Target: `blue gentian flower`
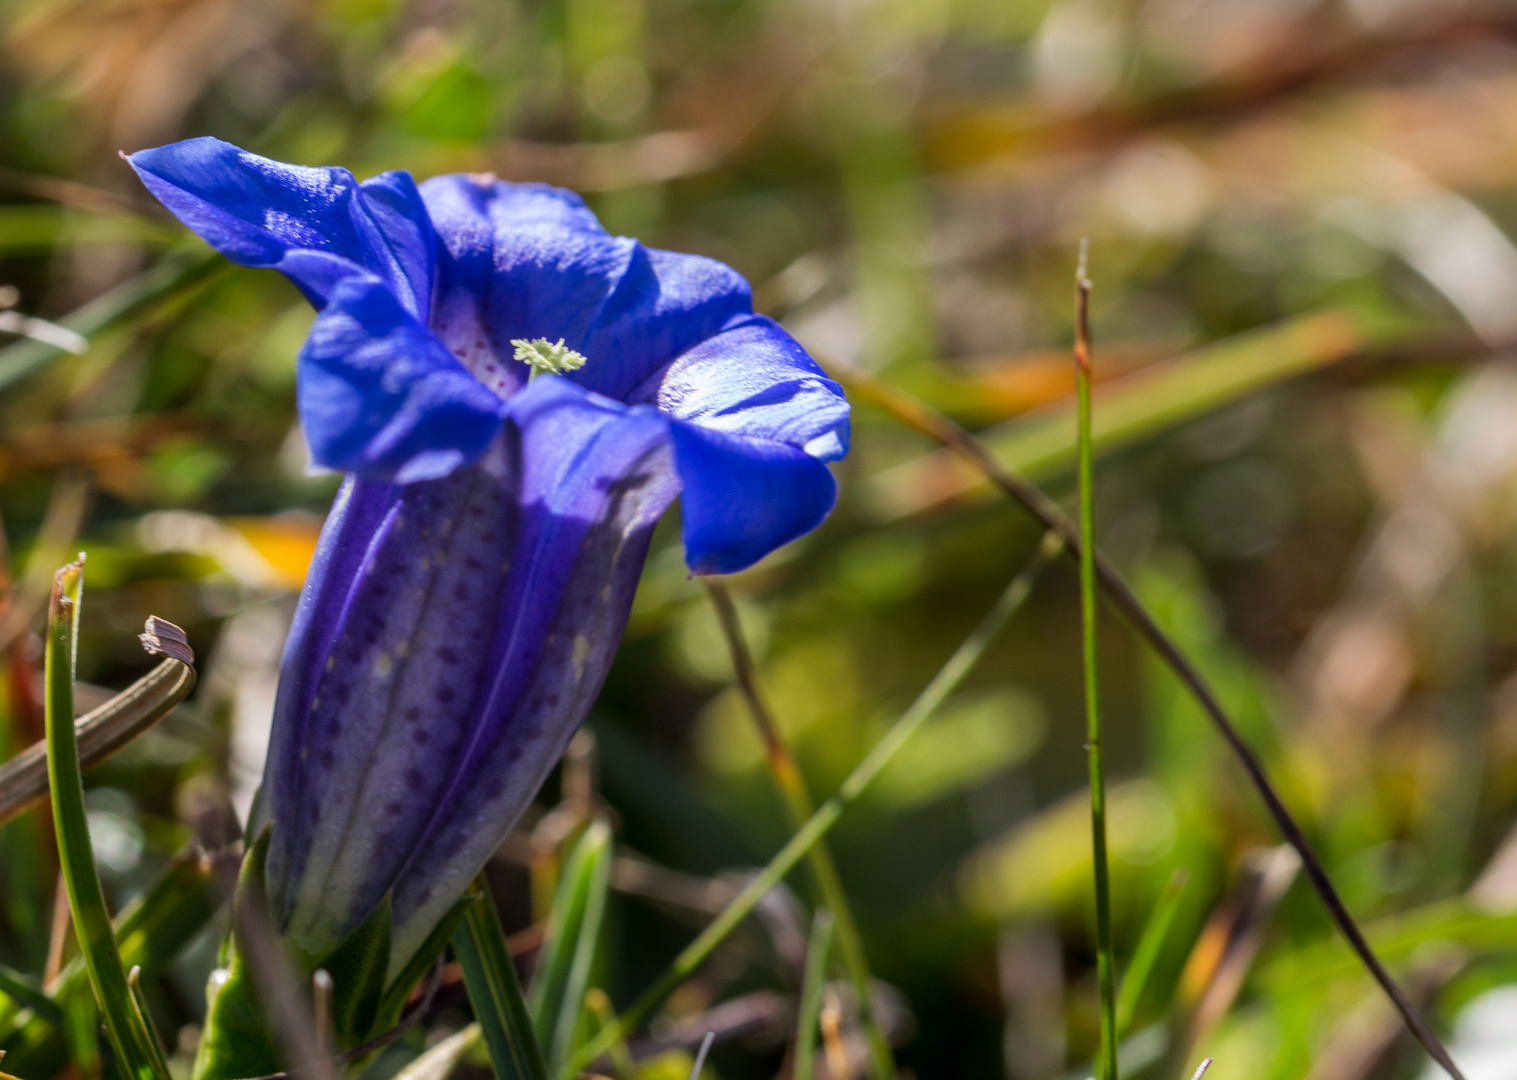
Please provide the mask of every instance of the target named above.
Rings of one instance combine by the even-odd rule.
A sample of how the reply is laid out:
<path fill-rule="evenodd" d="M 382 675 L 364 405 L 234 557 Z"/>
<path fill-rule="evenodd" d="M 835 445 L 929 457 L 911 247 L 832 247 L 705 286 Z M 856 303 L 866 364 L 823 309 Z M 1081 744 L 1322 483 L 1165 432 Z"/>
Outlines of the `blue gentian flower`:
<path fill-rule="evenodd" d="M 736 572 L 818 525 L 832 508 L 836 485 L 825 463 L 847 453 L 849 408 L 840 389 L 778 324 L 753 312 L 749 285 L 732 269 L 706 258 L 655 250 L 607 233 L 577 195 L 555 188 L 458 173 L 416 184 L 406 172 L 388 172 L 358 184 L 346 169 L 291 167 L 203 137 L 129 156 L 145 185 L 186 224 L 234 262 L 283 271 L 319 310 L 298 362 L 298 408 L 315 463 L 348 473 L 320 539 L 285 651 L 259 816 L 273 823 L 267 888 L 284 933 L 311 956 L 326 954 L 391 891 L 395 926 L 392 972 L 409 956 L 482 866 L 531 799 L 597 695 L 619 641 L 656 520 L 681 495 L 686 561 L 697 574 Z"/>

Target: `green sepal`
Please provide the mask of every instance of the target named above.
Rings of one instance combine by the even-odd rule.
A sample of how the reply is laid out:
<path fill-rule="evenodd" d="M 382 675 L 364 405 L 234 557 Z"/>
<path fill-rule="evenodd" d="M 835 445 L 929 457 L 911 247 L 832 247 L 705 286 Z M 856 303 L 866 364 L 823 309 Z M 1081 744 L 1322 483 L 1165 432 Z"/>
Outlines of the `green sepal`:
<path fill-rule="evenodd" d="M 465 916 L 470 905 L 476 902 L 472 897 L 466 896 L 455 902 L 404 966 L 386 990 L 380 1003 L 374 1025 L 373 1034 L 380 1034 L 393 1028 L 399 1023 L 405 1004 L 414 988 L 427 974 L 448 945 Z"/>
<path fill-rule="evenodd" d="M 213 973 L 208 989 L 207 1015 L 194 1065 L 193 1080 L 228 1080 L 266 1075 L 281 1071 L 252 974 L 237 934 L 239 915 L 249 904 L 267 909 L 264 878 L 272 828 L 266 825 L 243 860 L 234 900 L 228 966 Z"/>
<path fill-rule="evenodd" d="M 333 979 L 333 1020 L 339 1045 L 346 1050 L 355 1048 L 372 1035 L 381 1002 L 390 958 L 393 921 L 392 894 L 387 891 L 374 909 L 320 965 Z"/>

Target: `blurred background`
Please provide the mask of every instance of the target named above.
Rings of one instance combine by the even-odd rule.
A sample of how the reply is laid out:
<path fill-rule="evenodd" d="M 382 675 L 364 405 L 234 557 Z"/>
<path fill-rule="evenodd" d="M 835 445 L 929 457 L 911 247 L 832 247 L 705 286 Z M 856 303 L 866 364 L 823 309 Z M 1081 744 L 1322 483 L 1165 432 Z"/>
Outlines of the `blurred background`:
<path fill-rule="evenodd" d="M 1072 493 L 1072 275 L 1080 237 L 1091 240 L 1100 540 L 1165 625 L 1210 675 L 1303 822 L 1349 904 L 1475 1080 L 1517 1074 L 1517 450 L 1517 3 L 1476 0 L 5 0 L 0 28 L 0 332 L 33 336 L 0 353 L 0 496 L 13 598 L 0 621 L 7 668 L 0 758 L 41 737 L 34 685 L 43 586 L 67 553 L 89 552 L 80 679 L 118 689 L 150 667 L 134 636 L 149 613 L 185 626 L 202 664 L 194 701 L 86 779 L 97 853 L 113 903 L 126 904 L 186 842 L 210 790 L 245 812 L 259 775 L 282 638 L 336 477 L 311 474 L 294 415 L 294 358 L 313 315 L 280 277 L 214 263 L 139 187 L 117 153 L 208 133 L 282 161 L 550 181 L 583 192 L 611 231 L 728 261 L 824 365 L 853 365 L 927 400 L 1063 500 Z M 833 834 L 904 1069 L 924 1077 L 1083 1078 L 1097 1040 L 1076 581 L 1057 564 L 969 682 Z M 1176 682 L 1109 611 L 1103 633 L 1119 965 L 1157 943 L 1126 1048 L 1128 1075 L 1178 1077 L 1209 1053 L 1217 1080 L 1432 1076 L 1330 924 L 1225 748 Z M 854 453 L 838 466 L 842 500 L 825 527 L 729 582 L 766 691 L 816 794 L 829 794 L 949 655 L 1039 540 L 1034 521 L 885 413 L 856 401 Z M 734 874 L 763 863 L 789 835 L 706 590 L 684 567 L 676 513 L 661 527 L 618 662 L 573 759 L 491 868 L 499 900 L 527 960 L 544 901 L 530 868 L 559 797 L 594 790 L 615 815 L 620 852 L 602 985 L 618 1005 L 631 1000 L 705 921 Z M 667 1005 L 644 1050 L 678 1048 L 729 1008 L 712 1068 L 732 1080 L 778 1073 L 810 883 L 797 874 L 782 898 Z M 0 962 L 39 974 L 49 965 L 56 873 L 48 824 L 35 812 L 0 830 Z M 211 924 L 148 989 L 161 1029 L 192 1051 L 220 924 Z M 431 1023 L 432 1038 L 463 1021 L 456 991 Z M 644 1075 L 685 1075 L 666 1053 Z"/>

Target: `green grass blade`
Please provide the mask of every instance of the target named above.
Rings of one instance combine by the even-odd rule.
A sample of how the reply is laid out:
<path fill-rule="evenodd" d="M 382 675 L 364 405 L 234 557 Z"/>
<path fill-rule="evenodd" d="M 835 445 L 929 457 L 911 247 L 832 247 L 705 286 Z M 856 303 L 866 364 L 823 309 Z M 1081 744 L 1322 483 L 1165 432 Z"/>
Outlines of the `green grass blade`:
<path fill-rule="evenodd" d="M 1079 555 L 1079 571 L 1083 645 L 1082 649 L 1086 714 L 1095 900 L 1097 959 L 1100 1012 L 1101 1062 L 1101 1080 L 1118 1080 L 1115 987 L 1115 966 L 1112 940 L 1110 886 L 1106 818 L 1106 800 L 1098 669 L 1098 598 L 1094 559 L 1095 549 L 1090 341 L 1088 315 L 1089 282 L 1085 273 L 1088 242 L 1082 242 L 1079 268 L 1076 275 L 1077 331 L 1075 349 L 1077 396 L 1078 493 L 1081 543 Z"/>
<path fill-rule="evenodd" d="M 806 954 L 804 976 L 796 1024 L 793 1067 L 793 1080 L 812 1080 L 814 1069 L 815 1047 L 826 977 L 827 963 L 834 932 L 834 920 L 826 909 L 819 909 L 815 916 Z"/>
<path fill-rule="evenodd" d="M 809 853 L 867 788 L 917 730 L 929 719 L 969 673 L 1006 621 L 1023 605 L 1038 575 L 1063 548 L 1063 540 L 1049 532 L 1027 564 L 1018 572 L 988 613 L 896 723 L 845 780 L 837 793 L 827 800 L 769 863 L 671 964 L 668 970 L 633 1004 L 616 1025 L 604 1029 L 578 1050 L 558 1075 L 567 1080 L 642 1022 L 663 999 L 694 973 L 724 939 L 752 912 L 761 900 Z"/>
<path fill-rule="evenodd" d="M 36 981 L 26 974 L 12 970 L 4 965 L 0 965 L 0 993 L 9 996 L 20 1007 L 30 1008 L 57 1025 L 63 1024 L 63 1011 L 58 1002 L 48 995 Z"/>
<path fill-rule="evenodd" d="M 140 1023 L 114 936 L 101 885 L 96 874 L 86 818 L 83 787 L 74 727 L 73 688 L 79 606 L 83 577 L 82 562 L 63 567 L 56 576 L 51 603 L 45 665 L 48 762 L 53 811 L 62 873 L 68 894 L 74 929 L 119 1068 L 133 1080 L 168 1080 L 157 1064 L 162 1052 L 150 1045 L 151 1035 Z"/>
<path fill-rule="evenodd" d="M 149 1007 L 141 986 L 141 967 L 133 966 L 128 973 L 128 983 L 132 998 L 132 1002 L 140 1029 L 146 1034 L 148 1047 L 153 1053 L 155 1067 L 161 1075 L 169 1075 L 168 1062 L 162 1051 L 162 1043 L 153 1024 Z"/>
<path fill-rule="evenodd" d="M 176 857 L 145 892 L 119 913 L 114 922 L 114 931 L 124 966 L 140 966 L 147 977 L 163 969 L 212 919 L 224 898 L 216 876 L 215 857 L 191 851 Z M 52 1075 L 62 1068 L 68 1051 L 63 1030 L 35 1011 L 29 1018 L 14 1015 L 10 1002 L 0 998 L 0 1047 L 9 1051 L 13 1067 L 24 1075 Z M 76 956 L 62 969 L 52 996 L 65 1011 L 70 1001 L 82 998 L 94 1006 L 82 958 Z M 15 1022 L 23 1021 L 17 1032 Z"/>
<path fill-rule="evenodd" d="M 150 976 L 167 965 L 214 916 L 225 898 L 217 874 L 217 855 L 207 855 L 191 850 L 177 856 L 146 891 L 118 914 L 114 928 L 123 963 L 142 967 L 144 974 Z M 66 968 L 62 983 L 69 982 Z"/>
<path fill-rule="evenodd" d="M 546 1048 L 550 1070 L 561 1064 L 572 1050 L 597 952 L 608 890 L 612 853 L 611 830 L 603 821 L 592 822 L 573 849 L 562 874 L 549 919 L 548 930 L 527 1002 L 540 1045 Z"/>
<path fill-rule="evenodd" d="M 1098 550 L 1095 556 L 1099 579 L 1111 602 L 1185 686 L 1239 762 L 1281 833 L 1297 852 L 1315 892 L 1360 961 L 1390 999 L 1409 1030 L 1428 1053 L 1455 1080 L 1464 1077 L 1433 1030 L 1372 949 L 1307 838 L 1267 774 L 1260 758 L 1244 739 L 1211 684 L 1176 641 L 1157 622 L 1109 560 Z M 913 397 L 854 369 L 840 372 L 852 393 L 873 403 L 898 420 L 953 451 L 977 474 L 1019 503 L 1066 543 L 1079 548 L 1079 530 L 1058 505 L 1022 475 L 1003 466 L 976 437 Z"/>
<path fill-rule="evenodd" d="M 799 829 L 814 812 L 814 802 L 798 764 L 760 688 L 755 667 L 731 594 L 720 581 L 708 578 L 707 587 L 730 653 L 736 680 L 765 748 L 765 760 L 779 793 L 792 831 Z M 828 845 L 822 840 L 811 852 L 808 859 L 821 904 L 832 911 L 839 954 L 860 1002 L 861 1019 L 874 1080 L 888 1080 L 896 1072 L 888 1040 L 874 1010 L 872 975 L 850 902 Z"/>
<path fill-rule="evenodd" d="M 1173 873 L 1160 896 L 1141 936 L 1120 986 L 1116 1010 L 1116 1030 L 1119 1039 L 1126 1036 L 1179 908 L 1182 893 L 1189 880 L 1189 874 L 1182 867 Z"/>
<path fill-rule="evenodd" d="M 1103 385 L 1095 394 L 1102 408 L 1091 432 L 1095 450 L 1103 454 L 1134 444 L 1288 380 L 1325 368 L 1362 348 L 1367 337 L 1348 312 L 1333 310 L 1309 314 L 1210 344 Z M 983 432 L 980 439 L 999 463 L 1035 480 L 1058 476 L 1077 464 L 1078 402 L 1065 401 Z M 919 513 L 968 494 L 990 491 L 983 478 L 945 452 L 935 452 L 891 467 L 867 480 L 865 498 L 882 518 L 891 519 Z"/>
<path fill-rule="evenodd" d="M 548 1073 L 497 914 L 482 877 L 474 882 L 475 903 L 471 904 L 452 942 L 464 975 L 466 988 L 499 1080 L 547 1080 Z"/>
<path fill-rule="evenodd" d="M 225 264 L 215 252 L 198 245 L 193 249 L 171 253 L 148 270 L 87 303 L 59 320 L 59 325 L 88 338 L 129 319 L 150 307 L 201 281 Z M 27 338 L 0 350 L 0 390 L 53 361 L 71 354 L 56 346 Z"/>
<path fill-rule="evenodd" d="M 446 1080 L 481 1039 L 481 1026 L 475 1022 L 433 1046 L 397 1073 L 394 1080 Z"/>
<path fill-rule="evenodd" d="M 586 1005 L 597 1024 L 597 1030 L 616 1025 L 618 1020 L 613 1004 L 607 994 L 599 988 L 592 988 L 586 995 Z M 631 1055 L 630 1049 L 624 1040 L 619 1040 L 610 1047 L 608 1052 L 615 1080 L 637 1080 L 638 1069 Z"/>
<path fill-rule="evenodd" d="M 99 1041 L 99 1012 L 94 998 L 86 994 L 73 996 L 66 1006 L 65 1034 L 69 1055 L 69 1064 L 75 1066 L 82 1077 L 92 1080 L 101 1076 L 101 1055 Z"/>

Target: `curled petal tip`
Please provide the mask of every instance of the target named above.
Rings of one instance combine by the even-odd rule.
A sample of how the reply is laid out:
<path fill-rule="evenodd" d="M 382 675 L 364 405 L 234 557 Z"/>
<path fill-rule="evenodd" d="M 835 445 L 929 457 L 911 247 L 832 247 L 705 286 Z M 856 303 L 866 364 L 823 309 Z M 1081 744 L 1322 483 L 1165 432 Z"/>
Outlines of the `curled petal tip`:
<path fill-rule="evenodd" d="M 145 650 L 152 655 L 159 655 L 178 660 L 186 664 L 194 664 L 194 654 L 187 640 L 185 633 L 180 627 L 156 616 L 149 616 L 146 622 L 144 632 L 138 636 Z"/>

